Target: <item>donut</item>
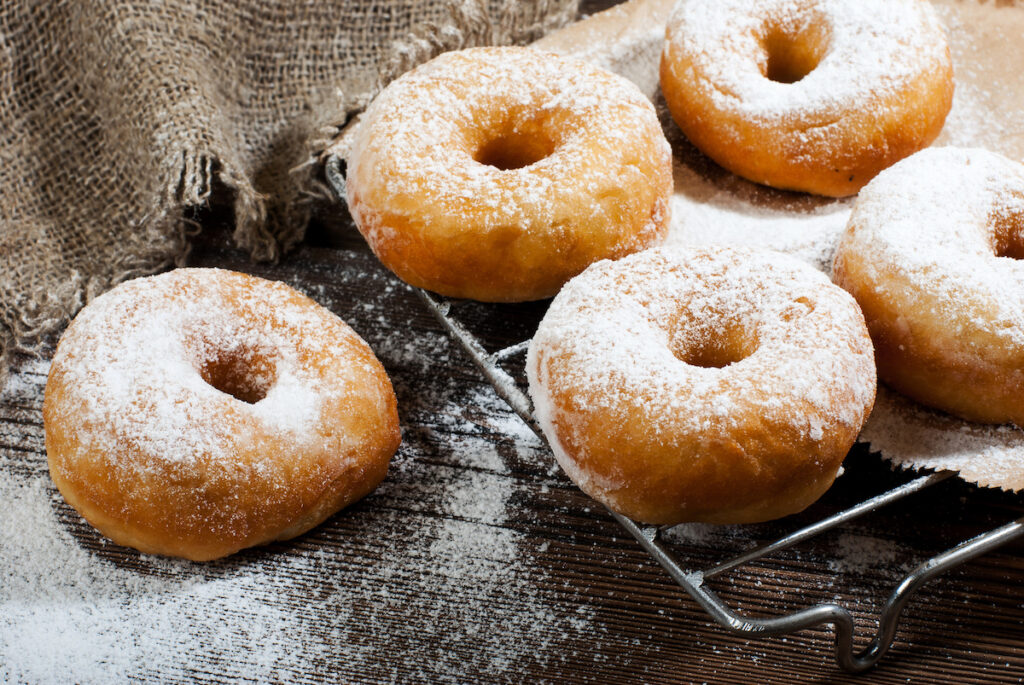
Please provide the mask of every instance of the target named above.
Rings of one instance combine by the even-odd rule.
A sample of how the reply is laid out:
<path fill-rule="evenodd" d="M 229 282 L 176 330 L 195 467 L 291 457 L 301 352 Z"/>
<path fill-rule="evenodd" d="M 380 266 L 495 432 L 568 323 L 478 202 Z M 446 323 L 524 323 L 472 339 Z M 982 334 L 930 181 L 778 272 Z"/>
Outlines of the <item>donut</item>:
<path fill-rule="evenodd" d="M 346 199 L 355 223 L 379 259 L 405 282 L 448 296 L 498 302 L 535 300 L 552 296 L 570 278 L 598 259 L 620 257 L 662 241 L 667 230 L 672 186 L 671 153 L 652 104 L 630 81 L 583 62 L 528 48 L 490 47 L 446 53 L 395 80 L 372 102 L 359 126 L 347 159 Z"/>
<path fill-rule="evenodd" d="M 863 310 L 874 344 L 880 381 L 919 402 L 972 422 L 1024 424 L 1024 166 L 987 150 L 946 147 L 921 151 L 878 175 L 859 195 L 833 261 L 833 279 L 855 297 Z"/>
<path fill-rule="evenodd" d="M 126 282 L 92 301 L 76 316 L 60 340 L 48 375 L 43 410 L 46 449 L 51 477 L 67 502 L 101 533 L 117 543 L 145 552 L 203 561 L 225 556 L 247 547 L 297 536 L 373 490 L 383 478 L 400 440 L 395 398 L 388 376 L 368 346 L 339 318 L 284 284 L 219 269 L 182 269 Z"/>
<path fill-rule="evenodd" d="M 778 188 L 837 197 L 853 195 L 881 170 L 930 144 L 936 138 L 951 107 L 954 88 L 952 66 L 947 38 L 932 6 L 924 0 L 681 0 L 668 21 L 660 68 L 661 89 L 670 112 L 684 134 L 699 149 L 727 170 L 752 181 Z"/>
<path fill-rule="evenodd" d="M 528 348 L 527 371 L 535 415 L 562 469 L 586 494 L 634 520 L 654 524 L 759 522 L 799 512 L 829 488 L 874 403 L 876 380 L 870 339 L 855 301 L 810 265 L 778 252 L 739 247 L 655 248 L 614 262 L 600 261 L 569 282 L 551 304 Z"/>

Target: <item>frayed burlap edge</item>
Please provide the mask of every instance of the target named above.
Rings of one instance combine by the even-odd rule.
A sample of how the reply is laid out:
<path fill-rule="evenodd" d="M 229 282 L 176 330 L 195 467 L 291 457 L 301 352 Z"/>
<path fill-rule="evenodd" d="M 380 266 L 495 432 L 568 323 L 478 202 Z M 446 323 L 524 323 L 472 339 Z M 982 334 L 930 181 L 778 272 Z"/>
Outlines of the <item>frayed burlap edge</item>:
<path fill-rule="evenodd" d="M 380 88 L 404 72 L 445 51 L 483 45 L 528 43 L 576 18 L 578 2 L 506 0 L 493 20 L 483 0 L 449 0 L 450 19 L 444 23 L 427 23 L 402 40 L 396 41 L 382 66 L 375 86 L 368 92 L 349 95 L 341 112 L 335 108 L 320 112 L 324 123 L 314 126 L 307 143 L 306 159 L 294 167 L 274 198 L 258 193 L 251 179 L 234 165 L 229 149 L 200 148 L 184 151 L 178 172 L 169 174 L 165 183 L 161 207 L 141 220 L 141 231 L 153 238 L 146 248 L 107 266 L 103 274 L 70 273 L 62 286 L 35 295 L 34 299 L 25 293 L 0 293 L 0 389 L 5 386 L 14 355 L 45 356 L 56 335 L 87 302 L 120 282 L 183 264 L 189 250 L 188 238 L 199 228 L 185 217 L 186 210 L 208 203 L 215 178 L 233 192 L 234 242 L 257 260 L 275 260 L 302 239 L 315 202 L 334 200 L 321 173 L 323 155 L 351 117 L 364 108 Z"/>

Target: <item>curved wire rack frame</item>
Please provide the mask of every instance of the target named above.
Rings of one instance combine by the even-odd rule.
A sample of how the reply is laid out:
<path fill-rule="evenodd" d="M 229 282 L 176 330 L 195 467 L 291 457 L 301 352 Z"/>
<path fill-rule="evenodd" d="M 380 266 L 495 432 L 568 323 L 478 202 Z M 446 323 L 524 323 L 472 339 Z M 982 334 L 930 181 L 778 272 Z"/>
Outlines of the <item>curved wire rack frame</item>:
<path fill-rule="evenodd" d="M 708 579 L 788 547 L 953 477 L 954 473 L 946 471 L 919 477 L 785 536 L 707 569 L 686 569 L 659 539 L 661 527 L 641 525 L 610 509 L 609 513 L 668 573 L 678 585 L 690 595 L 714 621 L 730 632 L 751 637 L 784 635 L 805 629 L 828 625 L 834 627 L 836 663 L 849 672 L 862 672 L 871 668 L 885 655 L 893 643 L 902 611 L 913 594 L 928 581 L 969 560 L 982 555 L 1024 535 L 1024 517 L 969 539 L 925 561 L 904 577 L 890 593 L 880 613 L 877 631 L 865 648 L 857 652 L 854 641 L 855 629 L 853 616 L 848 609 L 833 603 L 824 603 L 772 618 L 751 618 L 736 612 L 704 583 Z M 451 301 L 416 288 L 417 294 L 446 330 L 464 349 L 497 393 L 547 446 L 547 441 L 535 419 L 530 398 L 501 365 L 525 354 L 530 340 L 523 341 L 493 353 L 487 353 L 480 341 L 451 315 Z M 339 198 L 344 197 L 344 181 L 339 158 L 331 155 L 326 162 L 327 180 Z"/>

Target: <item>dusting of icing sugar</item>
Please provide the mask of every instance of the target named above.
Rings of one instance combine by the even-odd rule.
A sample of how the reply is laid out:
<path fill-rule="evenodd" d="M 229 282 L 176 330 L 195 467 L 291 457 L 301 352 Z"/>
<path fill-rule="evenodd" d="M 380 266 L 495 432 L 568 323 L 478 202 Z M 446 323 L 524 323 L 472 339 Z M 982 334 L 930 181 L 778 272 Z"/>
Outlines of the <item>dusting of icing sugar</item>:
<path fill-rule="evenodd" d="M 800 197 L 804 206 L 796 207 L 782 200 L 783 192 L 763 188 L 737 177 L 731 177 L 720 183 L 713 182 L 698 170 L 677 159 L 674 164 L 675 192 L 671 200 L 671 225 L 664 244 L 669 247 L 721 245 L 767 248 L 787 253 L 803 260 L 824 272 L 830 272 L 835 249 L 848 220 L 853 200 L 826 200 L 822 198 Z M 760 195 L 767 195 L 769 200 L 757 201 Z"/>
<path fill-rule="evenodd" d="M 837 263 L 847 258 L 866 261 L 870 266 L 868 287 L 880 297 L 914 304 L 904 312 L 908 318 L 916 311 L 928 312 L 928 318 L 942 317 L 956 337 L 972 337 L 971 331 L 982 331 L 1017 348 L 1024 349 L 1024 260 L 996 257 L 999 221 L 1015 217 L 1024 222 L 1024 166 L 985 150 L 947 147 L 926 149 L 885 170 L 861 191 L 836 257 Z M 1015 234 L 1002 237 L 1024 249 L 1024 236 L 1018 228 Z"/>
<path fill-rule="evenodd" d="M 666 542 L 698 547 L 709 547 L 715 549 L 721 548 L 724 540 L 734 541 L 738 539 L 746 541 L 747 537 L 740 526 L 727 526 L 697 522 L 688 522 L 665 528 L 661 533 L 662 537 Z"/>
<path fill-rule="evenodd" d="M 378 442 L 398 442 L 390 390 L 381 367 L 363 341 L 340 318 L 283 284 L 218 269 L 183 269 L 126 282 L 94 300 L 75 318 L 58 345 L 47 384 L 45 421 L 51 471 L 69 500 L 88 515 L 117 518 L 125 524 L 100 526 L 108 534 L 139 535 L 140 544 L 180 554 L 180 541 L 190 535 L 218 546 L 203 554 L 223 555 L 281 534 L 285 524 L 296 520 L 371 464 L 383 472 Z M 367 436 L 357 422 L 375 422 L 379 432 Z M 156 541 L 146 539 L 146 526 L 153 531 L 173 530 Z"/>
<path fill-rule="evenodd" d="M 636 27 L 639 31 L 628 38 L 609 42 L 601 29 L 578 24 L 574 27 L 575 35 L 566 43 L 564 34 L 557 36 L 558 40 L 542 39 L 533 47 L 571 56 L 622 76 L 633 82 L 647 98 L 653 101 L 658 90 L 658 69 L 654 68 L 660 55 L 665 34 L 663 21 L 650 21 Z"/>
<path fill-rule="evenodd" d="M 1024 431 L 1009 425 L 995 425 L 972 423 L 922 406 L 880 385 L 875 408 L 862 431 L 861 440 L 870 444 L 872 449 L 880 451 L 884 458 L 903 468 L 946 470 L 957 472 L 964 480 L 983 486 L 1018 492 L 1024 490 Z"/>
<path fill-rule="evenodd" d="M 999 152 L 1009 158 L 1024 162 L 1024 121 L 1018 116 L 1023 101 L 1019 85 L 1019 75 L 1024 65 L 1021 52 L 1017 49 L 1024 24 L 1024 16 L 1019 7 L 1005 7 L 976 2 L 939 2 L 934 7 L 947 27 L 956 75 L 956 89 L 952 105 L 937 144 L 967 147 L 980 147 Z"/>
<path fill-rule="evenodd" d="M 574 59 L 524 48 L 485 48 L 446 53 L 396 80 L 371 103 L 354 137 L 348 161 L 348 200 L 354 219 L 372 246 L 393 235 L 394 226 L 384 225 L 376 214 L 380 211 L 432 228 L 451 225 L 451 232 L 517 230 L 545 234 L 566 231 L 567 207 L 572 207 L 572 222 L 619 222 L 614 213 L 632 198 L 622 198 L 619 190 L 631 177 L 648 188 L 654 181 L 644 169 L 668 169 L 671 154 L 650 101 L 628 80 Z M 522 168 L 502 169 L 473 159 L 487 130 L 514 130 L 549 142 L 548 154 Z M 663 228 L 651 222 L 640 230 L 643 245 Z M 607 203 L 616 192 L 620 201 Z M 653 202 L 639 211 L 650 212 Z"/>
<path fill-rule="evenodd" d="M 28 362 L 15 371 L 0 396 L 0 408 L 22 407 L 31 422 L 21 427 L 34 449 L 30 454 L 0 445 L 0 642 L 0 680 L 97 683 L 129 679 L 192 680 L 198 672 L 217 680 L 297 681 L 309 677 L 311 666 L 336 665 L 338 674 L 372 673 L 376 679 L 463 683 L 471 672 L 516 678 L 525 664 L 557 662 L 581 648 L 599 650 L 605 639 L 592 606 L 572 588 L 556 583 L 535 556 L 546 554 L 515 523 L 524 513 L 515 503 L 536 487 L 510 473 L 509 458 L 546 463 L 544 447 L 487 387 L 451 383 L 447 373 L 435 378 L 438 365 L 454 364 L 452 340 L 438 333 L 417 344 L 384 346 L 380 356 L 391 367 L 432 372 L 434 381 L 399 388 L 415 426 L 444 425 L 444 441 L 417 440 L 404 443 L 372 505 L 348 510 L 345 527 L 328 524 L 291 542 L 248 551 L 225 560 L 202 564 L 145 555 L 131 555 L 126 564 L 116 547 L 97 538 L 92 549 L 86 543 L 95 535 L 83 524 L 68 525 L 65 505 L 46 475 L 39 416 L 48 362 Z M 415 649 L 396 654 L 395 644 L 415 645 Z M 392 330 L 389 340 L 409 340 Z M 502 438 L 507 423 L 515 439 Z M 318 538 L 327 529 L 332 545 Z"/>
<path fill-rule="evenodd" d="M 669 21 L 666 39 L 690 56 L 705 79 L 700 82 L 720 107 L 762 122 L 784 122 L 799 112 L 802 119 L 817 122 L 799 135 L 827 139 L 829 124 L 844 110 L 862 111 L 864 101 L 891 100 L 917 75 L 949 60 L 945 34 L 930 3 L 913 0 L 878 0 L 872 1 L 822 0 L 812 3 L 795 0 L 685 0 L 678 3 Z M 776 82 L 766 76 L 768 56 L 763 44 L 770 29 L 796 39 L 813 25 L 825 26 L 827 47 L 816 67 L 795 83 Z"/>
<path fill-rule="evenodd" d="M 953 104 L 944 126 L 943 137 L 952 144 L 961 146 L 982 147 L 993 150 L 1003 149 L 1005 140 L 1011 136 L 1010 127 L 1012 123 L 996 117 L 985 117 L 981 113 L 992 108 L 987 103 L 1001 97 L 1001 93 L 991 85 L 981 86 L 976 82 L 959 78 Z M 964 76 L 963 71 L 968 70 L 970 66 L 958 64 L 958 76 Z"/>
<path fill-rule="evenodd" d="M 829 560 L 828 569 L 840 573 L 859 573 L 885 567 L 897 567 L 903 572 L 909 572 L 915 565 L 913 559 L 906 559 L 906 548 L 896 541 L 852 533 L 841 533 L 834 543 L 835 557 Z"/>
<path fill-rule="evenodd" d="M 295 332 L 304 332 L 306 349 L 325 354 L 340 327 L 334 316 L 294 305 L 294 292 L 282 285 L 254 279 L 219 286 L 217 278 L 230 279 L 231 273 L 213 269 L 178 271 L 125 283 L 91 302 L 78 316 L 63 337 L 52 362 L 68 395 L 61 406 L 53 406 L 52 420 L 81 422 L 85 447 L 106 454 L 114 468 L 127 468 L 118 462 L 126 443 L 135 444 L 161 464 L 193 465 L 200 455 L 231 459 L 237 427 L 225 416 L 210 416 L 212 409 L 229 406 L 243 417 L 265 427 L 268 432 L 300 437 L 312 433 L 323 398 L 345 392 L 344 388 L 324 387 L 319 373 L 301 353 Z M 270 360 L 269 364 L 243 362 L 234 366 L 238 384 L 262 388 L 266 396 L 252 404 L 234 399 L 205 380 L 200 370 L 222 356 L 238 355 Z M 237 292 L 243 285 L 253 289 L 244 295 Z M 234 305 L 226 303 L 229 297 L 237 298 Z"/>
<path fill-rule="evenodd" d="M 830 543 L 831 550 L 825 563 L 830 571 L 842 574 L 860 574 L 879 569 L 894 568 L 904 573 L 910 571 L 916 563 L 903 543 L 850 531 L 840 531 Z M 701 523 L 685 523 L 661 530 L 661 536 L 666 542 L 702 549 L 714 550 L 723 556 L 742 553 L 758 540 L 758 532 L 755 527 L 736 525 L 720 525 Z M 839 580 L 844 586 L 864 579 L 856 577 L 846 577 Z"/>
<path fill-rule="evenodd" d="M 926 340 L 946 350 L 957 350 L 959 365 L 966 358 L 1019 357 L 1024 349 L 1024 261 L 996 256 L 1001 241 L 1015 243 L 1019 251 L 1024 242 L 1019 226 L 1024 214 L 1024 167 L 987 150 L 946 147 L 921 151 L 883 172 L 862 190 L 836 257 L 837 276 L 845 280 L 846 264 L 865 263 L 868 269 L 857 268 L 864 282 L 857 286 L 899 306 L 908 330 L 927 330 Z M 861 437 L 891 461 L 901 466 L 953 470 L 972 483 L 1012 490 L 1024 489 L 1024 432 L 1014 427 L 974 424 L 928 409 L 880 388 L 878 401 Z M 962 347 L 964 341 L 973 341 L 970 348 Z"/>
<path fill-rule="evenodd" d="M 586 449 L 588 416 L 609 416 L 605 430 L 643 415 L 655 440 L 668 445 L 680 434 L 696 440 L 709 439 L 717 432 L 734 430 L 748 413 L 795 428 L 814 443 L 839 426 L 858 428 L 872 405 L 875 387 L 874 364 L 859 311 L 848 296 L 807 264 L 778 253 L 736 248 L 688 249 L 660 248 L 612 262 L 598 262 L 568 284 L 554 300 L 530 345 L 527 368 L 536 415 L 562 467 L 577 481 L 591 482 L 566 454 L 559 430 Z M 756 343 L 750 355 L 722 368 L 705 368 L 689 365 L 676 356 L 734 336 L 736 330 Z M 599 483 L 602 488 L 618 487 L 617 482 Z"/>

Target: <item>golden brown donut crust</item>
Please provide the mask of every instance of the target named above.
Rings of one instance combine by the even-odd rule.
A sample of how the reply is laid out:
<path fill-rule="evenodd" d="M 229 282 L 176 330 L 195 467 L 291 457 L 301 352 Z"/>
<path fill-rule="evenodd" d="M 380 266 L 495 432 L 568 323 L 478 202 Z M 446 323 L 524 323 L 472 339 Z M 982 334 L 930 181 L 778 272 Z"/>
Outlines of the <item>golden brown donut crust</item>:
<path fill-rule="evenodd" d="M 660 68 L 661 88 L 672 116 L 689 140 L 721 166 L 749 180 L 778 188 L 838 197 L 854 194 L 884 168 L 930 144 L 937 137 L 951 107 L 954 87 L 952 64 L 944 32 L 927 0 L 870 0 L 870 4 L 843 0 L 764 0 L 752 4 L 723 0 L 682 0 L 669 23 Z M 870 15 L 873 26 L 863 25 Z"/>
<path fill-rule="evenodd" d="M 647 523 L 674 524 L 682 522 L 745 523 L 771 519 L 803 510 L 829 487 L 874 403 L 875 377 L 870 340 L 855 301 L 810 266 L 779 253 L 731 248 L 660 249 L 626 257 L 618 262 L 598 262 L 568 284 L 555 299 L 530 346 L 527 366 L 535 413 L 563 469 L 585 492 L 618 512 Z"/>
<path fill-rule="evenodd" d="M 859 195 L 833 264 L 833 279 L 855 297 L 864 313 L 875 346 L 879 377 L 887 385 L 919 402 L 974 422 L 1024 424 L 1024 261 L 1024 166 L 982 149 L 939 148 L 922 151 L 880 174 Z"/>
<path fill-rule="evenodd" d="M 373 490 L 383 478 L 400 439 L 395 398 L 387 375 L 367 345 L 335 315 L 283 284 L 218 269 L 179 269 L 168 274 L 126 282 L 94 301 L 76 317 L 60 341 L 48 378 L 43 409 L 46 447 L 51 476 L 66 500 L 103 534 L 118 543 L 151 553 L 208 561 L 251 546 L 299 535 Z"/>
<path fill-rule="evenodd" d="M 380 260 L 406 282 L 446 295 L 486 301 L 522 301 L 550 297 L 570 278 L 597 259 L 620 257 L 659 242 L 667 231 L 672 184 L 671 153 L 651 103 L 627 80 L 580 61 L 525 48 L 479 48 L 444 54 L 394 81 L 370 106 L 361 123 L 348 159 L 347 202 L 358 227 Z"/>

